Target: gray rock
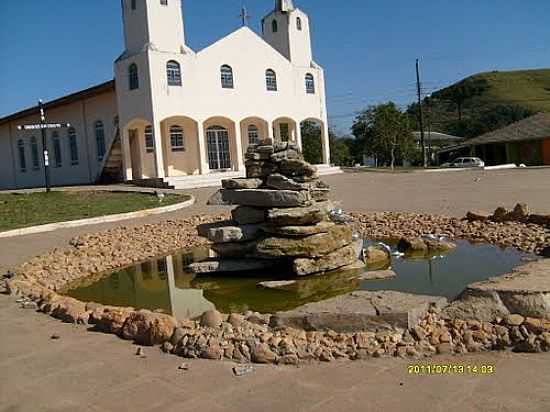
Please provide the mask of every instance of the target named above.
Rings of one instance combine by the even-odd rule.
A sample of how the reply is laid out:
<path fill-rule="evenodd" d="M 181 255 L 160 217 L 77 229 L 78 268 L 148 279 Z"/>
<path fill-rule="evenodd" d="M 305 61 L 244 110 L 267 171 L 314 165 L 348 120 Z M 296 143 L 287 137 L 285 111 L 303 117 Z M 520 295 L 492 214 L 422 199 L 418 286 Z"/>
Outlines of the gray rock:
<path fill-rule="evenodd" d="M 291 311 L 278 313 L 271 318 L 270 327 L 289 327 L 311 331 L 324 331 L 331 330 L 341 333 L 377 329 L 391 329 L 396 328 L 411 329 L 418 325 L 432 306 L 443 307 L 447 304 L 447 299 L 443 297 L 426 296 L 390 291 L 369 292 L 365 291 L 355 291 L 342 296 L 320 302 L 307 304 Z"/>
<path fill-rule="evenodd" d="M 280 162 L 286 159 L 302 159 L 302 156 L 300 152 L 296 150 L 289 149 L 275 153 L 273 153 L 270 157 L 271 160 L 275 162 Z"/>
<path fill-rule="evenodd" d="M 215 227 L 208 230 L 207 236 L 209 240 L 215 243 L 242 242 L 258 239 L 262 232 L 262 225 L 254 225 L 228 226 Z"/>
<path fill-rule="evenodd" d="M 318 223 L 310 225 L 302 226 L 264 226 L 263 230 L 267 233 L 279 235 L 284 236 L 308 236 L 321 233 L 328 233 L 335 225 L 335 223 L 326 221 L 323 221 Z"/>
<path fill-rule="evenodd" d="M 223 200 L 232 204 L 257 207 L 274 207 L 289 208 L 310 205 L 311 197 L 309 192 L 301 192 L 285 190 L 268 190 L 264 189 L 246 190 L 223 190 L 222 195 Z"/>
<path fill-rule="evenodd" d="M 299 183 L 290 178 L 280 174 L 273 174 L 267 177 L 266 186 L 273 189 L 280 190 L 287 190 L 298 191 L 309 190 L 311 187 L 311 185 L 306 183 Z"/>
<path fill-rule="evenodd" d="M 186 334 L 185 329 L 184 329 L 180 327 L 175 328 L 175 329 L 171 338 L 170 341 L 175 348 L 182 339 L 183 339 Z"/>
<path fill-rule="evenodd" d="M 255 240 L 250 242 L 230 243 L 211 244 L 211 249 L 214 253 L 213 257 L 234 258 L 238 258 L 249 257 L 253 255 L 256 249 L 256 244 Z"/>
<path fill-rule="evenodd" d="M 326 219 L 330 210 L 331 210 L 333 206 L 331 202 L 319 202 L 321 203 L 316 203 L 311 206 L 303 208 L 273 209 L 268 210 L 267 215 L 267 222 L 273 225 L 278 226 L 301 225 L 315 224 Z"/>
<path fill-rule="evenodd" d="M 216 206 L 226 206 L 231 204 L 223 200 L 222 191 L 223 190 L 219 190 L 213 194 L 209 199 L 207 202 L 207 205 Z"/>
<path fill-rule="evenodd" d="M 277 355 L 272 351 L 268 345 L 264 344 L 257 344 L 252 348 L 251 353 L 251 358 L 253 362 L 262 364 L 266 364 L 275 363 L 277 360 Z"/>
<path fill-rule="evenodd" d="M 268 237 L 257 242 L 256 249 L 256 255 L 259 257 L 265 257 L 269 258 L 274 257 L 280 258 L 287 257 L 296 257 L 315 258 L 322 257 L 338 249 L 351 244 L 352 240 L 352 227 L 345 225 L 336 225 L 327 233 L 322 233 L 301 238 L 292 238 Z"/>
<path fill-rule="evenodd" d="M 425 241 L 421 238 L 404 238 L 406 237 L 400 239 L 397 246 L 399 251 L 407 253 L 416 253 L 420 252 L 424 253 L 428 251 L 428 247 Z"/>
<path fill-rule="evenodd" d="M 387 264 L 391 261 L 391 257 L 388 251 L 382 248 L 373 246 L 369 246 L 363 250 L 363 259 L 369 268 L 374 267 L 379 267 Z"/>
<path fill-rule="evenodd" d="M 220 312 L 215 310 L 210 310 L 205 312 L 201 315 L 200 322 L 201 326 L 207 327 L 210 328 L 219 328 L 223 322 L 223 318 Z"/>
<path fill-rule="evenodd" d="M 242 178 L 238 179 L 230 179 L 222 180 L 222 185 L 223 189 L 255 189 L 260 187 L 263 183 L 262 179 L 254 178 Z"/>
<path fill-rule="evenodd" d="M 258 283 L 258 286 L 268 289 L 283 289 L 288 286 L 292 286 L 298 282 L 294 280 L 290 280 L 288 281 L 267 281 Z"/>
<path fill-rule="evenodd" d="M 228 319 L 228 323 L 232 325 L 233 328 L 239 328 L 242 324 L 244 320 L 244 316 L 240 314 L 233 313 L 231 314 L 230 314 Z"/>
<path fill-rule="evenodd" d="M 271 268 L 274 264 L 273 260 L 267 260 L 253 259 L 247 258 L 249 259 L 228 259 L 207 261 L 194 263 L 189 266 L 189 268 L 193 273 L 198 274 L 220 273 L 233 272 L 243 272 L 247 271 L 267 269 Z"/>
<path fill-rule="evenodd" d="M 310 189 L 311 197 L 316 201 L 325 201 L 329 200 L 330 190 L 331 189 L 320 188 Z"/>
<path fill-rule="evenodd" d="M 263 161 L 247 160 L 245 163 L 247 178 L 264 178 L 271 174 L 276 172 L 278 168 L 274 163 L 270 162 Z"/>
<path fill-rule="evenodd" d="M 443 311 L 443 315 L 450 318 L 467 319 L 474 319 L 492 322 L 499 318 L 503 318 L 511 314 L 516 314 L 526 317 L 550 319 L 550 259 L 543 259 L 515 268 L 511 273 L 468 285 L 464 292 L 448 307 Z"/>
<path fill-rule="evenodd" d="M 270 154 L 274 153 L 274 149 L 273 145 L 261 145 L 256 147 L 256 152 L 259 153 L 266 153 Z"/>
<path fill-rule="evenodd" d="M 241 225 L 261 223 L 265 221 L 266 211 L 265 209 L 262 209 L 244 206 L 240 206 L 232 210 L 232 217 L 235 222 Z"/>
<path fill-rule="evenodd" d="M 246 153 L 245 155 L 245 159 L 250 160 L 257 161 L 262 159 L 262 156 L 258 153 Z"/>
<path fill-rule="evenodd" d="M 389 279 L 397 277 L 397 273 L 392 270 L 388 269 L 386 270 L 369 271 L 357 276 L 357 279 L 361 281 L 370 280 L 376 280 Z"/>
<path fill-rule="evenodd" d="M 303 258 L 296 259 L 293 264 L 294 272 L 299 276 L 304 276 L 322 272 L 326 272 L 338 269 L 345 266 L 350 265 L 357 261 L 357 257 L 354 248 L 350 246 L 347 246 L 336 250 L 327 255 L 317 259 Z"/>
<path fill-rule="evenodd" d="M 317 175 L 317 168 L 304 160 L 298 159 L 283 159 L 279 164 L 279 169 L 281 172 L 283 174 L 290 177 L 297 176 L 301 176 L 312 177 Z"/>
<path fill-rule="evenodd" d="M 36 302 L 32 301 L 24 301 L 21 306 L 23 309 L 36 310 L 38 309 L 38 306 Z"/>

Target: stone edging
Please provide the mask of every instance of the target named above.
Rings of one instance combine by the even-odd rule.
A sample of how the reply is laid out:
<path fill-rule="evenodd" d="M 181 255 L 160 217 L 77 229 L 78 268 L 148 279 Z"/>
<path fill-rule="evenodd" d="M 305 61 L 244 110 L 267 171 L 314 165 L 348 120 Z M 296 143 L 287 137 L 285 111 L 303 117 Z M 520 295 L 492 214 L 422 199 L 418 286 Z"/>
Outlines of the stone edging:
<path fill-rule="evenodd" d="M 167 206 L 152 209 L 148 209 L 131 212 L 96 217 L 92 218 L 53 223 L 0 232 L 0 239 L 32 234 L 48 232 L 57 230 L 77 227 L 81 226 L 115 222 L 137 218 L 141 218 L 154 215 L 172 212 L 192 206 L 195 202 L 195 197 L 191 195 L 185 195 L 191 197 L 183 202 Z"/>
<path fill-rule="evenodd" d="M 412 330 L 395 329 L 376 332 L 338 333 L 334 331 L 306 331 L 285 327 L 271 327 L 272 316 L 253 313 L 222 315 L 215 311 L 205 312 L 200 320 L 181 320 L 165 314 L 142 310 L 82 302 L 56 292 L 71 281 L 110 269 L 186 247 L 202 243 L 196 232 L 197 224 L 225 219 L 227 215 L 199 216 L 138 227 L 121 227 L 97 234 L 83 235 L 71 241 L 72 251 L 56 250 L 45 256 L 35 258 L 25 264 L 7 282 L 7 293 L 24 297 L 18 302 L 30 309 L 36 309 L 69 323 L 95 325 L 96 330 L 114 334 L 142 345 L 161 345 L 164 351 L 190 358 L 224 359 L 242 362 L 293 364 L 308 360 L 330 361 L 338 358 L 357 359 L 385 356 L 395 356 L 416 358 L 445 353 L 463 353 L 513 348 L 518 351 L 534 352 L 550 351 L 550 320 L 525 317 L 518 314 L 509 314 L 492 321 L 442 318 L 438 308 L 433 308 Z M 534 227 L 519 223 L 468 222 L 442 217 L 395 213 L 383 213 L 371 215 L 355 214 L 357 224 L 369 235 L 382 236 L 386 233 L 375 222 L 385 221 L 384 228 L 395 234 L 395 224 L 405 234 L 444 231 L 449 237 L 483 239 L 490 243 L 502 243 L 531 251 L 538 248 L 537 241 L 530 241 L 526 244 L 509 239 L 499 239 L 490 232 L 503 230 L 514 237 L 530 229 L 536 238 L 539 234 Z M 547 236 L 548 232 L 541 228 L 543 235 Z M 479 231 L 488 235 L 484 239 Z"/>

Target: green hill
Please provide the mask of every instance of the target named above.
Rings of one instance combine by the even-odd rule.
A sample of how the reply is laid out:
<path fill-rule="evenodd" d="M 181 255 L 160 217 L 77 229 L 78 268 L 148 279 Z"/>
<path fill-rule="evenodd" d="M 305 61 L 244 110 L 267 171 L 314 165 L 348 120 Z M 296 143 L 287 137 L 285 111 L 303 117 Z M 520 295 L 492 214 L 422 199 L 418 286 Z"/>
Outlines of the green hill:
<path fill-rule="evenodd" d="M 504 72 L 496 71 L 477 74 L 466 78 L 450 86 L 435 92 L 430 97 L 424 100 L 427 122 L 433 130 L 466 137 L 473 137 L 499 128 L 539 112 L 550 112 L 550 69 L 541 69 Z M 414 116 L 417 106 L 414 104 L 409 107 L 409 113 Z"/>

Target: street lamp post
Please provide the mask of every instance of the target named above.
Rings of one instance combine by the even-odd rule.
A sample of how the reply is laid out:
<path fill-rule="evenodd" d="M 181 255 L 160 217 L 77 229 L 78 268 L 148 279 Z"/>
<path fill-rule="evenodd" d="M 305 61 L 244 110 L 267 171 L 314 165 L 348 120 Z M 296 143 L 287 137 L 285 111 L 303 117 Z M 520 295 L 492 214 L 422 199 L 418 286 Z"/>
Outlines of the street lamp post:
<path fill-rule="evenodd" d="M 35 124 L 21 125 L 16 128 L 19 130 L 36 130 L 40 129 L 41 131 L 43 154 L 44 172 L 45 184 L 46 192 L 50 192 L 51 188 L 49 162 L 49 155 L 47 147 L 46 129 L 55 129 L 68 128 L 71 126 L 70 123 L 46 123 L 46 117 L 44 109 L 43 101 L 40 99 L 38 102 L 38 106 L 40 113 L 40 124 Z"/>

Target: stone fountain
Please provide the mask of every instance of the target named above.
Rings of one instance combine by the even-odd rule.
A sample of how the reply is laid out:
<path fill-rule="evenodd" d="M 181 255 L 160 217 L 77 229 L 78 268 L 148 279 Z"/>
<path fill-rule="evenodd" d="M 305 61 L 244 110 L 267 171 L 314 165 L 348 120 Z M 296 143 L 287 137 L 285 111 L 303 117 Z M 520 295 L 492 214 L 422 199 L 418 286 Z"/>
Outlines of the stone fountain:
<path fill-rule="evenodd" d="M 197 273 L 235 272 L 273 268 L 288 270 L 299 276 L 320 274 L 342 268 L 364 266 L 358 259 L 357 248 L 353 246 L 352 226 L 331 218 L 331 211 L 335 208 L 329 198 L 330 188 L 320 180 L 316 168 L 305 161 L 297 145 L 285 142 L 275 142 L 271 139 L 266 139 L 248 148 L 246 155 L 246 178 L 230 179 L 222 181 L 221 197 L 226 204 L 238 205 L 232 212 L 232 220 L 198 227 L 199 234 L 211 241 L 211 259 L 191 265 L 191 270 Z"/>

